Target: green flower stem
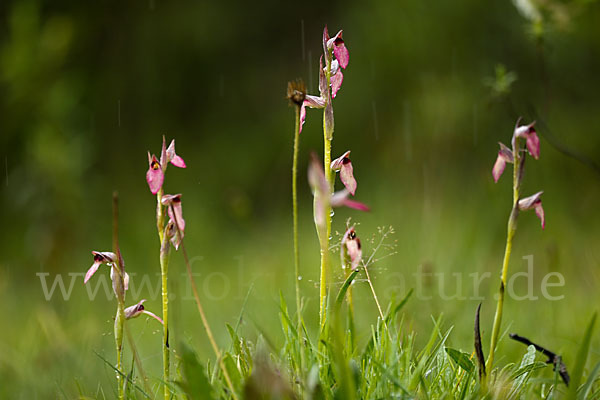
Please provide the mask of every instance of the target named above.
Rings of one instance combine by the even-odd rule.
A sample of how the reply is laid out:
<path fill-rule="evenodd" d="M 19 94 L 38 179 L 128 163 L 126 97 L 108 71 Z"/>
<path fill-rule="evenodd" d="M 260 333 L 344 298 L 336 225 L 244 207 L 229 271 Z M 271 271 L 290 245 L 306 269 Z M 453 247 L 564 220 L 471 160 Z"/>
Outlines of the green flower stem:
<path fill-rule="evenodd" d="M 326 232 L 323 232 L 318 228 L 321 251 L 320 284 L 320 325 L 322 329 L 325 322 L 325 310 L 327 291 L 327 280 L 329 272 L 328 258 L 332 219 L 331 212 L 331 206 L 328 201 L 325 207 Z M 323 113 L 324 152 L 324 171 L 330 194 L 333 192 L 333 178 L 331 170 L 331 152 L 332 132 L 328 132 L 328 128 L 326 122 L 327 105 L 331 101 L 330 90 L 331 63 L 327 62 L 326 78 L 327 80 L 327 94 L 326 104 Z"/>
<path fill-rule="evenodd" d="M 116 376 L 117 376 L 118 395 L 119 400 L 124 399 L 124 381 L 122 360 L 123 352 L 123 333 L 125 317 L 124 312 L 124 305 L 122 301 L 119 301 L 115 319 L 114 331 L 116 348 L 117 354 L 117 365 L 116 367 L 118 371 Z"/>
<path fill-rule="evenodd" d="M 117 383 L 119 400 L 124 399 L 124 386 L 122 358 L 123 354 L 123 334 L 125 318 L 124 310 L 125 306 L 124 271 L 124 263 L 120 251 L 118 237 L 118 193 L 114 190 L 113 195 L 112 209 L 113 213 L 113 227 L 112 242 L 113 251 L 117 256 L 117 260 L 112 267 L 116 271 L 117 287 L 116 294 L 118 305 L 115 317 L 114 332 L 115 342 L 117 354 Z"/>
<path fill-rule="evenodd" d="M 298 236 L 298 217 L 297 194 L 297 170 L 299 146 L 300 120 L 300 114 L 301 106 L 296 104 L 295 107 L 295 120 L 294 143 L 293 154 L 292 177 L 292 191 L 293 213 L 293 233 L 294 255 L 295 278 L 296 303 L 298 331 L 301 336 L 302 330 L 301 300 L 300 291 L 299 253 Z M 304 361 L 304 352 L 300 346 L 300 374 L 303 375 Z M 302 339 L 298 342 L 302 345 Z"/>
<path fill-rule="evenodd" d="M 162 284 L 162 305 L 163 317 L 162 315 L 163 323 L 163 367 L 164 393 L 165 400 L 170 399 L 171 395 L 167 382 L 169 382 L 170 376 L 170 368 L 168 334 L 168 269 L 170 250 L 170 243 L 167 235 L 163 232 L 162 236 L 163 238 L 160 253 L 160 261 Z"/>
<path fill-rule="evenodd" d="M 495 351 L 499 337 L 503 312 L 503 306 L 508 273 L 508 268 L 512 247 L 513 239 L 515 235 L 517 226 L 517 219 L 519 211 L 518 204 L 520 193 L 520 186 L 523 169 L 523 160 L 520 154 L 520 144 L 518 138 L 513 138 L 513 155 L 514 159 L 513 174 L 513 207 L 508 221 L 507 232 L 507 237 L 504 257 L 501 276 L 501 281 L 497 306 L 492 331 L 489 356 L 486 365 L 486 369 L 489 373 L 493 366 Z"/>

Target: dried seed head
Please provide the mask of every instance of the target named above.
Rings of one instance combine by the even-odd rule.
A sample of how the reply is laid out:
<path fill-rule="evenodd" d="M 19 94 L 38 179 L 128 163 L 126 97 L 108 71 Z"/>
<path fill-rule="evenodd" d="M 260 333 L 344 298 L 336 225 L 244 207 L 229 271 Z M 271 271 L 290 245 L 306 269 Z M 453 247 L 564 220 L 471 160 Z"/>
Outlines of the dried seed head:
<path fill-rule="evenodd" d="M 302 79 L 296 79 L 298 80 L 288 82 L 287 93 L 287 98 L 290 102 L 290 104 L 294 104 L 301 107 L 306 97 L 306 87 Z"/>

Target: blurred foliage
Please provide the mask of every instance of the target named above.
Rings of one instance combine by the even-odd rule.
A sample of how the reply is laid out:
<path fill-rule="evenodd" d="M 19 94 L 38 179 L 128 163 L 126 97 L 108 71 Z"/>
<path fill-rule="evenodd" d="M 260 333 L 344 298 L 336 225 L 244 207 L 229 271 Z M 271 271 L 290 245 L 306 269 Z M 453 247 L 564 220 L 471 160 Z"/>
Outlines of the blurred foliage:
<path fill-rule="evenodd" d="M 430 315 L 444 314 L 455 326 L 452 347 L 471 349 L 474 302 L 441 299 L 435 274 L 491 272 L 480 293 L 488 297 L 481 311 L 485 344 L 494 308 L 490 296 L 496 289 L 510 204 L 510 184 L 506 178 L 494 186 L 490 173 L 499 141 L 509 142 L 516 119 L 537 120 L 542 142 L 540 161 L 528 163 L 524 189 L 528 193 L 543 189 L 548 228 L 542 233 L 533 214 L 521 216 L 511 272 L 524 269 L 523 255 L 534 254 L 537 287 L 546 272 L 559 271 L 566 277 L 563 301 L 507 302 L 507 321 L 528 337 L 531 331 L 565 353 L 565 363 L 573 362 L 577 339 L 599 299 L 600 217 L 598 210 L 600 166 L 600 74 L 599 1 L 517 0 L 512 2 L 388 0 L 285 3 L 184 1 L 94 2 L 25 0 L 0 2 L 0 217 L 3 227 L 0 248 L 0 299 L 3 305 L 5 326 L 0 335 L 0 394 L 18 398 L 74 396 L 79 385 L 88 396 L 110 395 L 113 374 L 91 350 L 112 357 L 111 320 L 114 304 L 100 296 L 92 302 L 78 279 L 69 302 L 56 295 L 46 302 L 36 273 L 63 274 L 84 272 L 91 262 L 90 250 L 107 250 L 111 244 L 110 200 L 113 189 L 121 195 L 121 244 L 129 273 L 154 277 L 159 268 L 153 201 L 145 183 L 146 151 L 159 152 L 162 134 L 174 139 L 189 168 L 167 173 L 166 190 L 184 193 L 184 211 L 188 225 L 186 243 L 206 299 L 209 317 L 227 346 L 225 322 L 234 323 L 252 284 L 242 325 L 247 335 L 256 335 L 255 325 L 267 331 L 277 323 L 278 288 L 292 298 L 290 173 L 293 115 L 284 98 L 287 81 L 302 76 L 311 93 L 316 93 L 322 27 L 328 23 L 331 32 L 343 28 L 351 60 L 335 105 L 334 157 L 351 148 L 359 198 L 374 209 L 369 215 L 337 210 L 334 229 L 341 231 L 348 216 L 361 223 L 358 233 L 367 238 L 381 226 L 395 226 L 398 253 L 374 265 L 376 284 L 385 298 L 404 295 L 414 285 L 413 272 L 425 270 L 432 274 L 421 290 L 432 297 L 407 307 L 406 325 L 417 330 L 431 325 Z M 310 310 L 316 310 L 318 247 L 312 223 L 310 190 L 301 174 L 300 206 L 303 288 Z M 186 280 L 174 278 L 174 337 L 190 339 L 197 347 L 200 361 L 210 355 L 191 302 L 185 300 Z M 141 320 L 130 323 L 151 377 L 159 374 L 159 329 Z M 309 150 L 321 150 L 321 113 L 310 109 L 302 135 L 300 171 L 306 170 Z M 372 324 L 373 306 L 367 287 L 356 287 L 357 323 L 364 328 Z M 499 354 L 521 354 L 518 345 L 504 343 Z M 172 275 L 184 272 L 179 254 L 173 260 Z M 146 293 L 148 308 L 159 309 L 159 300 Z M 471 293 L 472 280 L 465 278 L 463 292 Z M 591 352 L 599 353 L 596 339 Z"/>

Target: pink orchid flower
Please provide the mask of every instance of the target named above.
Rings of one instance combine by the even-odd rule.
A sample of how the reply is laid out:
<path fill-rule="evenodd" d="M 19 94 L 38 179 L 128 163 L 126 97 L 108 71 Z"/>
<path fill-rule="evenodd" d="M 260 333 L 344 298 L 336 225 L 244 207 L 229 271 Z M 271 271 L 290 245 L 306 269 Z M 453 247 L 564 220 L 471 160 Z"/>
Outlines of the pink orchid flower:
<path fill-rule="evenodd" d="M 308 179 L 315 198 L 315 222 L 321 227 L 325 225 L 325 211 L 328 205 L 334 208 L 344 206 L 362 211 L 369 211 L 369 207 L 360 202 L 348 199 L 350 192 L 346 189 L 332 194 L 325 176 L 324 171 L 314 152 L 311 157 L 311 161 L 309 165 L 308 174 Z"/>
<path fill-rule="evenodd" d="M 102 264 L 106 264 L 106 265 L 111 267 L 110 274 L 111 279 L 114 292 L 118 295 L 118 287 L 117 282 L 118 272 L 116 272 L 115 268 L 118 258 L 116 254 L 111 252 L 102 252 L 92 251 L 94 258 L 94 262 L 87 272 L 84 278 L 84 284 L 86 284 L 89 280 L 97 271 Z M 124 290 L 128 290 L 129 276 L 126 272 L 123 278 L 123 282 Z"/>
<path fill-rule="evenodd" d="M 357 183 L 353 175 L 353 169 L 351 161 L 349 157 L 351 151 L 346 151 L 343 155 L 336 159 L 331 162 L 331 167 L 332 171 L 339 172 L 341 181 L 352 196 L 354 196 L 357 188 Z"/>
<path fill-rule="evenodd" d="M 144 314 L 148 315 L 164 325 L 164 323 L 162 319 L 153 313 L 145 309 L 143 304 L 147 299 L 143 299 L 136 304 L 126 308 L 124 311 L 126 319 L 132 319 Z"/>
<path fill-rule="evenodd" d="M 171 237 L 171 241 L 176 250 L 177 250 L 184 236 L 185 226 L 185 221 L 182 215 L 182 211 L 181 194 L 174 195 L 164 195 L 161 200 L 162 204 L 167 207 L 167 211 L 169 218 L 169 224 L 171 224 L 171 229 L 168 230 L 168 233 Z"/>
<path fill-rule="evenodd" d="M 545 216 L 544 211 L 542 206 L 541 195 L 543 194 L 543 190 L 533 195 L 523 199 L 519 200 L 518 204 L 519 210 L 524 211 L 534 209 L 537 216 L 541 221 L 541 225 L 543 230 L 545 227 Z"/>
<path fill-rule="evenodd" d="M 497 182 L 505 169 L 506 163 L 513 163 L 514 159 L 512 151 L 507 146 L 500 142 L 499 141 L 500 148 L 497 158 L 492 170 L 492 174 L 495 182 Z"/>
<path fill-rule="evenodd" d="M 332 38 L 329 37 L 328 30 L 326 26 L 323 35 L 323 43 L 325 54 L 327 58 L 327 65 L 330 66 L 330 80 L 332 91 L 332 98 L 335 98 L 340 88 L 343 81 L 343 74 L 341 70 L 347 67 L 349 60 L 349 53 L 342 38 L 342 29 Z M 330 53 L 333 53 L 334 58 L 330 58 Z"/>
<path fill-rule="evenodd" d="M 166 143 L 164 135 L 162 144 L 160 162 L 155 155 L 148 152 L 148 158 L 149 168 L 146 174 L 146 179 L 152 194 L 157 194 L 162 187 L 164 180 L 164 174 L 169 162 L 173 165 L 180 168 L 186 168 L 186 164 L 182 158 L 175 153 L 175 140 L 172 140 L 168 148 L 166 148 Z"/>
<path fill-rule="evenodd" d="M 349 267 L 353 270 L 357 270 L 362 259 L 362 252 L 360 239 L 357 236 L 354 227 L 348 228 L 343 237 L 341 243 L 341 248 L 342 268 L 345 269 L 349 266 L 347 260 L 351 261 Z"/>
<path fill-rule="evenodd" d="M 529 154 L 533 156 L 537 160 L 540 155 L 540 142 L 538 137 L 534 128 L 535 121 L 528 125 L 516 126 L 514 132 L 514 137 L 518 138 L 522 138 L 526 139 L 526 144 Z"/>

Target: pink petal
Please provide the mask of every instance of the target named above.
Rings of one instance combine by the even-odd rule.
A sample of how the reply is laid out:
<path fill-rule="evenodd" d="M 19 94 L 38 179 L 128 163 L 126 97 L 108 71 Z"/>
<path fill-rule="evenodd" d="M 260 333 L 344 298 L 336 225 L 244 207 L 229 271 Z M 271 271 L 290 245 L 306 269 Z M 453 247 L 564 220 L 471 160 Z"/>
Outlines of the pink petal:
<path fill-rule="evenodd" d="M 154 155 L 150 162 L 149 168 L 146 174 L 146 179 L 152 194 L 157 194 L 163 184 L 164 178 L 164 173 L 161 167 L 161 165 L 158 161 Z"/>
<path fill-rule="evenodd" d="M 335 42 L 334 49 L 334 53 L 335 57 L 339 62 L 341 68 L 346 69 L 349 62 L 349 53 L 346 47 L 344 42 L 341 37 L 341 30 L 339 36 Z"/>
<path fill-rule="evenodd" d="M 332 98 L 335 98 L 337 93 L 341 87 L 343 80 L 343 74 L 340 69 L 338 72 L 330 78 L 332 90 Z"/>
<path fill-rule="evenodd" d="M 164 323 L 162 319 L 153 313 L 147 310 L 144 310 L 141 312 L 150 316 L 155 319 L 163 325 L 164 325 Z"/>
<path fill-rule="evenodd" d="M 319 97 L 311 95 L 306 95 L 303 105 L 313 108 L 317 108 L 321 109 L 325 107 L 326 103 L 325 99 L 323 97 Z"/>
<path fill-rule="evenodd" d="M 349 158 L 345 158 L 342 163 L 340 171 L 340 178 L 342 182 L 348 191 L 354 196 L 356 191 L 357 183 L 353 175 L 353 169 L 352 164 Z"/>
<path fill-rule="evenodd" d="M 349 158 L 351 151 L 346 151 L 343 155 L 339 157 L 332 161 L 330 166 L 331 170 L 336 172 L 340 170 L 342 166 L 344 159 Z"/>
<path fill-rule="evenodd" d="M 543 193 L 543 191 L 540 191 L 531 196 L 519 200 L 518 203 L 519 210 L 524 211 L 530 210 L 534 208 L 538 202 L 541 202 L 541 196 Z"/>
<path fill-rule="evenodd" d="M 86 284 L 89 279 L 95 274 L 99 267 L 102 263 L 98 261 L 95 261 L 91 267 L 89 269 L 86 274 L 84 278 L 84 284 Z"/>
<path fill-rule="evenodd" d="M 306 100 L 302 105 L 300 111 L 300 118 L 299 133 L 303 132 L 302 131 L 303 126 L 305 122 L 306 116 Z"/>
<path fill-rule="evenodd" d="M 504 170 L 506 165 L 506 161 L 505 160 L 500 153 L 498 156 L 493 167 L 492 172 L 493 177 L 495 182 L 497 183 Z"/>
<path fill-rule="evenodd" d="M 129 283 L 129 277 L 128 273 L 125 272 L 124 280 L 123 284 L 124 282 L 124 288 L 127 292 L 128 289 Z"/>
<path fill-rule="evenodd" d="M 328 53 L 328 43 L 330 39 L 327 26 L 324 27 L 323 36 L 323 44 L 324 54 L 327 55 Z"/>
<path fill-rule="evenodd" d="M 185 229 L 185 221 L 182 216 L 182 204 L 180 198 L 175 198 L 172 202 L 172 208 L 169 206 L 167 210 L 169 218 L 174 221 L 181 232 L 183 233 Z M 174 210 L 174 216 L 172 210 Z"/>
<path fill-rule="evenodd" d="M 320 57 L 319 79 L 319 91 L 322 98 L 328 98 L 327 81 L 325 73 L 325 68 L 323 64 L 323 56 Z"/>
<path fill-rule="evenodd" d="M 538 159 L 540 154 L 540 142 L 535 130 L 532 128 L 527 136 L 526 143 L 529 153 L 536 159 Z"/>
<path fill-rule="evenodd" d="M 308 173 L 308 180 L 310 185 L 312 189 L 315 194 L 319 192 L 325 195 L 329 192 L 329 184 L 328 184 L 322 167 L 318 158 L 315 153 L 311 153 L 311 160 L 309 164 Z"/>
<path fill-rule="evenodd" d="M 366 212 L 371 211 L 369 207 L 363 203 L 353 200 L 347 198 L 343 200 L 343 205 L 349 208 L 355 209 L 360 211 L 364 211 Z"/>
<path fill-rule="evenodd" d="M 162 139 L 163 139 L 162 143 L 160 161 L 160 165 L 165 169 L 168 162 L 168 157 L 166 147 L 166 140 L 164 134 Z"/>
<path fill-rule="evenodd" d="M 537 216 L 541 221 L 542 230 L 543 229 L 545 229 L 545 216 L 541 200 L 535 204 L 535 212 Z"/>
<path fill-rule="evenodd" d="M 346 232 L 343 237 L 342 242 L 342 266 L 345 267 L 346 259 L 345 261 L 346 255 L 350 258 L 351 264 L 351 269 L 356 271 L 362 258 L 362 252 L 360 239 L 356 235 L 354 227 L 350 227 Z"/>
<path fill-rule="evenodd" d="M 175 149 L 175 140 L 172 140 L 169 146 L 166 151 L 167 159 L 171 164 L 177 167 L 182 168 L 186 168 L 186 165 L 184 161 L 181 157 L 176 154 Z"/>
<path fill-rule="evenodd" d="M 141 301 L 136 304 L 129 307 L 125 308 L 124 312 L 126 319 L 129 319 L 134 318 L 138 316 L 144 311 L 144 307 L 143 304 L 146 300 L 147 299 L 142 299 Z"/>

